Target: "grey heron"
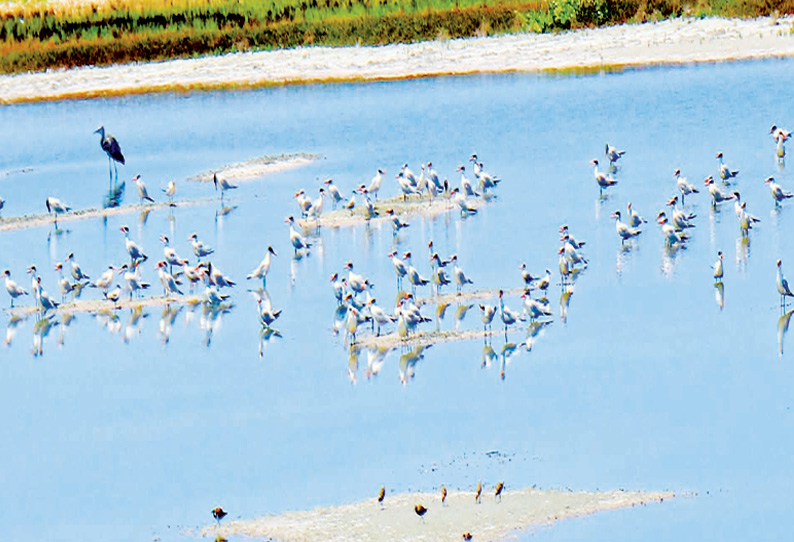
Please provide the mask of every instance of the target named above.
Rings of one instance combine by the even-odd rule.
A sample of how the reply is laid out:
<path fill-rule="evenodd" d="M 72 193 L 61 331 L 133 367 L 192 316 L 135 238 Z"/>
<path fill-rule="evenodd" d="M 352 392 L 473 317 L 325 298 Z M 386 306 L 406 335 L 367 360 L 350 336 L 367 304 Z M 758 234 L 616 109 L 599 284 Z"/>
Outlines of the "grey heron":
<path fill-rule="evenodd" d="M 115 169 L 116 180 L 118 178 L 117 163 L 125 164 L 125 160 L 118 142 L 114 136 L 105 132 L 104 126 L 101 126 L 93 132 L 100 134 L 100 143 L 102 150 L 106 152 L 109 162 L 109 174 L 112 180 L 112 172 L 110 171 L 111 163 Z"/>

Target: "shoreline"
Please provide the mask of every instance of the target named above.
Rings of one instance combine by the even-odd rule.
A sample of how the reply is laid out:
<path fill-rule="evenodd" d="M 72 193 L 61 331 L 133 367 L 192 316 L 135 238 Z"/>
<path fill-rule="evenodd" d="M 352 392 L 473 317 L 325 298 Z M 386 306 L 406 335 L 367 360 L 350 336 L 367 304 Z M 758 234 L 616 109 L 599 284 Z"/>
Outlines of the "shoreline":
<path fill-rule="evenodd" d="M 516 73 L 596 72 L 655 66 L 794 57 L 794 16 L 780 18 L 766 17 L 747 20 L 715 18 L 681 18 L 652 23 L 631 24 L 550 34 L 523 33 L 479 38 L 444 40 L 370 47 L 316 47 L 240 53 L 147 63 L 51 70 L 44 72 L 0 76 L 0 103 L 5 104 L 90 98 L 161 92 L 189 92 L 199 90 L 252 89 L 272 86 L 323 83 L 385 81 L 452 75 Z"/>

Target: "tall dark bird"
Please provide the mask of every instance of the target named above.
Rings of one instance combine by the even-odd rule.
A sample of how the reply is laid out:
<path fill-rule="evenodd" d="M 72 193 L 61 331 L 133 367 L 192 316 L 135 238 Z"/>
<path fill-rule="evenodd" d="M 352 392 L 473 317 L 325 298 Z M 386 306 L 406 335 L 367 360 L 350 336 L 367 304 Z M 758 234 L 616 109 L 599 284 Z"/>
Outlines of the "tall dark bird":
<path fill-rule="evenodd" d="M 125 164 L 125 159 L 122 153 L 118 142 L 113 135 L 105 132 L 104 126 L 100 126 L 94 133 L 98 133 L 100 136 L 100 143 L 102 150 L 106 152 L 109 160 L 109 176 L 111 173 L 110 168 L 112 162 L 117 162 L 123 165 Z M 113 163 L 115 169 L 116 179 L 118 178 L 117 165 Z"/>
<path fill-rule="evenodd" d="M 420 504 L 416 504 L 414 508 L 415 511 L 418 516 L 422 517 L 426 514 L 427 510 L 427 508 Z"/>
<path fill-rule="evenodd" d="M 215 520 L 220 524 L 220 521 L 228 514 L 221 507 L 217 507 L 212 510 L 212 514 Z"/>

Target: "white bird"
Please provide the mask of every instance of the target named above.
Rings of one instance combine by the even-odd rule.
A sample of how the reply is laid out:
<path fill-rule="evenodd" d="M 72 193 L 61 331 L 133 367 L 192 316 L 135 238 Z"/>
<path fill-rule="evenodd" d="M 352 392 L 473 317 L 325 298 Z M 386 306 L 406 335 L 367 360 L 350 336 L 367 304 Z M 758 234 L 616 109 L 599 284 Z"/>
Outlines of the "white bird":
<path fill-rule="evenodd" d="M 143 281 L 140 274 L 139 263 L 140 262 L 136 261 L 132 265 L 132 270 L 130 270 L 128 265 L 124 264 L 121 268 L 120 273 L 123 272 L 126 285 L 128 291 L 131 299 L 134 293 L 138 294 L 140 290 L 148 289 L 151 285 Z"/>
<path fill-rule="evenodd" d="M 778 127 L 777 125 L 773 125 L 770 129 L 770 132 L 769 132 L 776 141 L 781 140 L 785 141 L 791 137 L 791 132 Z"/>
<path fill-rule="evenodd" d="M 598 165 L 599 165 L 598 160 L 591 160 L 590 164 L 594 167 L 594 176 L 597 183 L 601 192 L 603 192 L 603 188 L 604 189 L 617 184 L 617 180 L 599 171 Z"/>
<path fill-rule="evenodd" d="M 41 311 L 45 312 L 49 310 L 53 310 L 57 308 L 60 304 L 51 299 L 51 297 L 41 288 L 41 277 L 37 276 L 36 279 L 36 293 L 35 297 L 37 298 L 39 307 Z"/>
<path fill-rule="evenodd" d="M 736 215 L 739 220 L 742 214 L 742 202 L 740 193 L 737 191 L 733 191 L 734 201 L 734 210 Z"/>
<path fill-rule="evenodd" d="M 397 276 L 398 283 L 398 287 L 403 277 L 405 277 L 407 273 L 407 269 L 406 265 L 404 261 L 397 257 L 397 252 L 398 251 L 394 250 L 388 254 L 391 259 L 395 272 Z"/>
<path fill-rule="evenodd" d="M 790 198 L 794 196 L 791 192 L 784 191 L 780 185 L 775 182 L 774 178 L 770 176 L 764 182 L 769 185 L 772 197 L 775 199 L 775 206 L 779 205 L 784 199 Z"/>
<path fill-rule="evenodd" d="M 312 205 L 311 199 L 306 195 L 305 190 L 301 189 L 296 193 L 294 197 L 301 213 L 302 217 L 307 217 L 309 213 L 310 209 Z"/>
<path fill-rule="evenodd" d="M 140 173 L 131 180 L 136 184 L 139 197 L 141 205 L 146 200 L 150 202 L 154 202 L 154 199 L 149 195 L 145 184 L 141 178 Z"/>
<path fill-rule="evenodd" d="M 706 186 L 712 198 L 712 203 L 715 208 L 717 204 L 727 201 L 735 199 L 735 195 L 733 194 L 728 195 L 721 191 L 714 181 L 713 177 L 709 176 L 703 181 Z"/>
<path fill-rule="evenodd" d="M 352 212 L 355 208 L 356 204 L 356 195 L 357 191 L 353 190 L 351 194 L 351 198 L 348 201 L 344 206 L 345 209 L 348 210 Z"/>
<path fill-rule="evenodd" d="M 75 261 L 74 254 L 70 252 L 66 257 L 65 261 L 70 262 L 70 266 L 71 274 L 75 281 L 91 280 L 89 276 L 82 272 L 80 265 Z"/>
<path fill-rule="evenodd" d="M 181 291 L 178 288 L 175 278 L 165 269 L 167 262 L 160 260 L 157 265 L 158 269 L 158 274 L 160 281 L 163 286 L 165 295 L 168 296 L 183 295 Z"/>
<path fill-rule="evenodd" d="M 500 316 L 505 326 L 505 331 L 509 325 L 515 324 L 518 320 L 524 321 L 525 319 L 519 314 L 504 305 L 503 296 L 503 291 L 499 289 Z"/>
<path fill-rule="evenodd" d="M 618 150 L 617 148 L 606 143 L 605 148 L 605 155 L 609 162 L 613 164 L 626 153 L 624 150 Z"/>
<path fill-rule="evenodd" d="M 368 280 L 363 277 L 362 275 L 358 274 L 353 271 L 353 263 L 349 261 L 344 265 L 348 272 L 347 282 L 352 291 L 356 293 L 360 293 L 367 289 L 369 285 Z"/>
<path fill-rule="evenodd" d="M 739 172 L 738 170 L 731 170 L 728 166 L 724 164 L 723 159 L 723 152 L 718 152 L 716 156 L 718 160 L 719 168 L 719 174 L 722 180 L 727 182 L 728 180 L 737 176 Z"/>
<path fill-rule="evenodd" d="M 444 189 L 443 183 L 440 179 L 436 170 L 432 166 L 432 162 L 428 162 L 427 165 L 428 179 L 433 189 L 431 192 L 431 195 L 443 193 Z"/>
<path fill-rule="evenodd" d="M 537 282 L 536 289 L 540 290 L 545 293 L 549 287 L 551 283 L 551 272 L 549 269 L 545 269 L 545 275 Z"/>
<path fill-rule="evenodd" d="M 693 213 L 687 213 L 677 207 L 678 200 L 678 196 L 676 195 L 669 200 L 667 205 L 672 208 L 672 218 L 671 216 L 672 225 L 679 231 L 689 228 L 693 228 L 694 224 L 689 223 L 697 216 Z"/>
<path fill-rule="evenodd" d="M 639 227 L 643 223 L 647 223 L 647 220 L 640 216 L 632 206 L 631 201 L 628 203 L 629 223 L 630 227 Z"/>
<path fill-rule="evenodd" d="M 378 327 L 376 335 L 380 336 L 380 327 L 394 322 L 397 318 L 394 316 L 387 314 L 385 310 L 375 304 L 375 298 L 370 298 L 367 304 L 367 308 L 373 320 L 373 325 L 377 324 Z"/>
<path fill-rule="evenodd" d="M 129 238 L 129 227 L 126 225 L 122 225 L 120 229 L 125 235 L 125 243 L 126 249 L 131 258 L 131 262 L 134 263 L 140 261 L 144 261 L 148 258 L 139 245 Z"/>
<path fill-rule="evenodd" d="M 330 278 L 335 297 L 339 303 L 341 303 L 345 294 L 346 282 L 346 278 L 339 279 L 338 273 L 333 273 Z"/>
<path fill-rule="evenodd" d="M 436 292 L 438 292 L 440 288 L 447 285 L 451 283 L 451 281 L 445 271 L 442 267 L 438 267 L 432 272 L 431 279 L 436 287 Z"/>
<path fill-rule="evenodd" d="M 401 220 L 394 212 L 393 209 L 390 208 L 386 210 L 386 214 L 388 215 L 392 225 L 394 235 L 397 235 L 401 229 L 405 228 L 410 226 L 410 224 Z"/>
<path fill-rule="evenodd" d="M 740 208 L 741 208 L 741 212 L 739 216 L 739 222 L 741 231 L 744 236 L 748 236 L 749 230 L 754 226 L 752 225 L 761 221 L 755 216 L 749 214 L 746 210 L 746 202 L 742 202 Z"/>
<path fill-rule="evenodd" d="M 459 188 L 454 188 L 450 194 L 452 200 L 459 208 L 461 212 L 461 216 L 466 216 L 477 213 L 477 209 L 468 203 L 464 195 L 460 192 Z"/>
<path fill-rule="evenodd" d="M 223 200 L 224 195 L 225 191 L 235 189 L 239 186 L 231 184 L 228 180 L 224 178 L 218 179 L 217 173 L 213 173 L 213 181 L 216 191 L 220 188 L 221 192 L 221 199 Z"/>
<path fill-rule="evenodd" d="M 163 250 L 165 262 L 169 264 L 169 272 L 173 274 L 173 266 L 182 267 L 189 263 L 187 259 L 181 258 L 169 244 L 169 238 L 161 234 L 160 239 L 164 246 Z"/>
<path fill-rule="evenodd" d="M 538 277 L 533 277 L 531 273 L 527 269 L 526 263 L 522 263 L 519 268 L 521 272 L 522 277 L 525 287 L 530 287 L 532 283 L 536 281 Z"/>
<path fill-rule="evenodd" d="M 271 266 L 271 256 L 277 256 L 277 254 L 273 248 L 269 245 L 266 251 L 265 255 L 263 259 L 260 263 L 246 278 L 250 280 L 254 278 L 261 278 L 263 282 L 263 286 L 265 284 L 267 275 Z"/>
<path fill-rule="evenodd" d="M 333 179 L 329 178 L 322 184 L 325 184 L 330 195 L 332 199 L 332 202 L 334 207 L 343 200 L 343 198 L 337 186 L 333 184 Z"/>
<path fill-rule="evenodd" d="M 107 292 L 109 288 L 113 282 L 114 273 L 117 269 L 111 264 L 106 271 L 98 278 L 94 282 L 90 284 L 90 286 L 102 289 L 104 295 L 107 299 Z"/>
<path fill-rule="evenodd" d="M 453 254 L 450 259 L 454 266 L 452 274 L 456 284 L 459 293 L 466 284 L 473 284 L 473 281 L 467 277 L 461 267 L 460 268 L 457 262 L 458 260 L 457 254 Z"/>
<path fill-rule="evenodd" d="M 679 245 L 689 238 L 688 234 L 685 232 L 679 232 L 669 223 L 665 212 L 661 211 L 657 216 L 657 221 L 661 227 L 662 233 L 668 245 Z"/>
<path fill-rule="evenodd" d="M 564 256 L 571 266 L 578 264 L 587 265 L 587 260 L 578 251 L 571 240 L 569 234 L 565 233 L 561 239 L 563 244 L 562 247 Z"/>
<path fill-rule="evenodd" d="M 587 243 L 581 240 L 577 240 L 570 234 L 568 225 L 563 223 L 558 230 L 561 236 L 561 240 L 567 240 L 574 248 L 578 250 L 582 248 Z"/>
<path fill-rule="evenodd" d="M 307 214 L 310 218 L 319 219 L 322 213 L 326 192 L 324 188 L 320 187 L 318 191 L 318 196 L 313 202 L 312 201 Z"/>
<path fill-rule="evenodd" d="M 35 265 L 31 265 L 26 272 L 31 275 L 31 291 L 37 306 L 38 306 L 39 302 L 39 290 L 38 275 L 37 270 Z"/>
<path fill-rule="evenodd" d="M 211 263 L 210 262 L 207 266 L 208 279 L 211 285 L 216 286 L 220 288 L 227 287 L 232 287 L 236 285 L 236 282 L 232 281 L 228 276 L 225 276 L 219 268 Z"/>
<path fill-rule="evenodd" d="M 721 282 L 723 278 L 723 254 L 722 250 L 717 252 L 718 257 L 713 267 L 713 277 L 717 282 Z"/>
<path fill-rule="evenodd" d="M 403 257 L 406 263 L 406 275 L 409 281 L 415 289 L 416 286 L 424 286 L 429 283 L 429 279 L 421 276 L 418 271 L 411 263 L 411 253 L 412 252 L 408 251 L 404 253 Z"/>
<path fill-rule="evenodd" d="M 497 310 L 496 306 L 485 304 L 478 304 L 481 311 L 481 319 L 483 323 L 484 329 L 492 325 L 492 322 Z"/>
<path fill-rule="evenodd" d="M 191 246 L 194 253 L 199 260 L 204 257 L 208 256 L 214 253 L 214 249 L 200 241 L 197 236 L 197 233 L 193 232 L 187 239 L 191 242 Z"/>
<path fill-rule="evenodd" d="M 63 303 L 67 295 L 74 291 L 74 285 L 67 278 L 63 276 L 63 267 L 62 263 L 58 262 L 55 266 L 55 270 L 58 271 L 59 275 L 58 283 L 59 289 L 62 295 L 62 303 Z"/>
<path fill-rule="evenodd" d="M 416 188 L 415 181 L 415 177 L 413 180 L 414 182 L 412 184 L 411 180 L 404 175 L 402 171 L 395 177 L 403 194 L 404 201 L 406 201 L 408 196 L 415 195 L 419 194 Z"/>
<path fill-rule="evenodd" d="M 410 185 L 416 188 L 417 184 L 417 180 L 413 172 L 409 168 L 406 162 L 401 168 L 399 175 L 405 178 Z"/>
<path fill-rule="evenodd" d="M 543 303 L 532 298 L 528 293 L 525 293 L 520 296 L 524 299 L 524 309 L 532 321 L 545 316 L 552 316 L 552 311 L 548 303 Z"/>
<path fill-rule="evenodd" d="M 794 293 L 790 289 L 789 285 L 786 278 L 784 276 L 782 270 L 782 263 L 780 259 L 778 259 L 776 264 L 777 266 L 777 275 L 776 279 L 777 289 L 781 296 L 781 304 L 785 305 L 785 297 L 794 297 Z"/>
<path fill-rule="evenodd" d="M 295 255 L 299 250 L 304 249 L 308 250 L 312 245 L 306 241 L 304 237 L 295 229 L 295 224 L 294 217 L 290 216 L 284 222 L 290 225 L 290 241 L 294 249 Z"/>
<path fill-rule="evenodd" d="M 474 190 L 471 181 L 466 177 L 465 172 L 465 166 L 461 165 L 455 170 L 461 173 L 461 187 L 464 195 L 467 196 L 477 197 L 481 195 Z"/>
<path fill-rule="evenodd" d="M 71 207 L 64 204 L 58 199 L 50 196 L 46 200 L 45 202 L 48 212 L 54 214 L 54 222 L 57 227 L 57 218 L 59 214 L 63 214 L 71 210 Z"/>
<path fill-rule="evenodd" d="M 371 180 L 370 184 L 368 188 L 368 192 L 373 195 L 374 195 L 377 200 L 379 190 L 380 190 L 382 183 L 382 177 L 385 173 L 385 170 L 381 169 L 378 169 L 376 174 Z"/>
<path fill-rule="evenodd" d="M 13 308 L 14 300 L 22 295 L 29 295 L 28 292 L 19 286 L 17 284 L 11 277 L 10 270 L 6 269 L 3 273 L 5 280 L 5 286 L 7 291 L 11 298 L 11 306 Z"/>
<path fill-rule="evenodd" d="M 633 228 L 624 223 L 621 219 L 621 212 L 616 210 L 611 216 L 615 219 L 616 227 L 616 231 L 618 235 L 621 239 L 621 244 L 628 240 L 641 234 L 641 230 L 637 228 Z"/>
<path fill-rule="evenodd" d="M 260 322 L 263 327 L 267 328 L 279 318 L 282 312 L 281 309 L 274 310 L 268 298 L 258 298 L 258 315 Z"/>
<path fill-rule="evenodd" d="M 682 205 L 684 202 L 685 196 L 690 194 L 699 192 L 685 177 L 681 176 L 680 169 L 676 169 L 674 173 L 676 180 L 676 185 L 682 196 Z"/>
<path fill-rule="evenodd" d="M 163 191 L 169 199 L 169 204 L 172 208 L 175 206 L 174 201 L 174 196 L 176 192 L 176 185 L 175 180 L 171 179 L 173 180 L 169 181 L 166 187 Z"/>

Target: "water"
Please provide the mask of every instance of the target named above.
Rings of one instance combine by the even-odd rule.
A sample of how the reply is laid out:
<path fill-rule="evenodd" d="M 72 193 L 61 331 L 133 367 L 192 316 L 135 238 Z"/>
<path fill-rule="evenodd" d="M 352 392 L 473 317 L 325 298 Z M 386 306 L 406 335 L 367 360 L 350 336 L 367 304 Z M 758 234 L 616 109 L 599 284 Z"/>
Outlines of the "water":
<path fill-rule="evenodd" d="M 776 259 L 792 271 L 791 204 L 776 211 L 763 179 L 773 174 L 786 189 L 792 188 L 791 169 L 776 164 L 769 126 L 794 124 L 785 97 L 794 81 L 792 60 L 642 70 L 580 77 L 505 75 L 139 97 L 3 107 L 0 145 L 0 195 L 6 199 L 3 217 L 42 212 L 45 198 L 54 194 L 76 208 L 100 206 L 107 187 L 107 162 L 92 131 L 102 124 L 117 137 L 128 160 L 119 177 L 128 180 L 139 172 L 160 201 L 166 182 L 175 177 L 181 199 L 212 196 L 212 186 L 179 182 L 194 173 L 265 154 L 312 151 L 325 157 L 311 166 L 243 184 L 229 196 L 235 210 L 219 217 L 220 202 L 166 211 L 63 223 L 60 234 L 47 227 L 1 233 L 0 262 L 27 288 L 26 266 L 36 263 L 48 292 L 56 292 L 54 265 L 71 252 L 91 276 L 125 260 L 123 223 L 150 255 L 143 276 L 156 284 L 153 262 L 162 254 L 158 236 L 167 234 L 181 255 L 192 256 L 186 237 L 193 232 L 216 249 L 214 263 L 238 282 L 232 310 L 213 321 L 184 307 L 165 336 L 160 327 L 161 308 L 146 309 L 136 324 L 126 309 L 115 322 L 85 314 L 53 327 L 34 349 L 34 318 L 20 322 L 9 345 L 0 350 L 0 402 L 5 436 L 0 441 L 0 508 L 6 511 L 6 536 L 13 540 L 190 540 L 220 504 L 235 518 L 372 499 L 381 485 L 395 492 L 485 485 L 530 486 L 577 489 L 666 489 L 697 494 L 665 504 L 600 514 L 533 531 L 525 540 L 632 540 L 785 538 L 791 529 L 792 368 L 789 337 L 778 343 L 779 300 L 774 284 Z M 420 272 L 429 273 L 426 245 L 431 238 L 442 257 L 455 253 L 477 288 L 518 288 L 522 261 L 535 273 L 552 268 L 554 321 L 541 332 L 532 351 L 514 355 L 500 376 L 499 362 L 482 368 L 481 341 L 441 344 L 428 349 L 406 385 L 400 382 L 399 352 L 391 352 L 378 376 L 367 378 L 365 352 L 352 368 L 342 337 L 332 334 L 335 303 L 327 278 L 349 260 L 375 284 L 374 295 L 388 308 L 397 293 L 389 250 L 411 250 Z M 293 261 L 284 218 L 298 212 L 292 196 L 301 187 L 314 197 L 322 179 L 331 176 L 346 192 L 386 167 L 384 193 L 397 193 L 392 178 L 401 164 L 429 161 L 457 187 L 456 169 L 473 152 L 503 181 L 492 204 L 465 221 L 455 214 L 412 221 L 395 242 L 388 225 L 323 230 L 309 256 Z M 744 244 L 730 202 L 714 214 L 704 192 L 687 200 L 697 223 L 687 248 L 668 254 L 653 218 L 676 189 L 672 173 L 677 167 L 696 185 L 717 172 L 716 151 L 740 174 L 737 188 L 760 223 Z M 268 292 L 283 314 L 276 324 L 282 336 L 268 341 L 259 357 L 259 325 L 245 279 L 271 243 L 278 253 L 268 279 Z M 560 319 L 556 248 L 562 222 L 585 241 L 590 265 L 576 283 L 565 323 Z M 606 141 L 626 150 L 615 187 L 601 200 L 588 161 L 602 157 Z M 629 251 L 622 252 L 609 214 L 630 202 L 650 222 Z M 719 249 L 726 253 L 724 310 L 717 305 L 710 267 Z M 430 329 L 455 327 L 455 304 Z M 459 325 L 466 330 L 480 326 L 476 306 Z M 497 335 L 492 346 L 499 353 L 505 338 Z M 517 310 L 521 301 L 513 295 L 506 303 Z M 136 201 L 130 184 L 125 201 Z M 526 338 L 518 328 L 509 340 Z"/>

